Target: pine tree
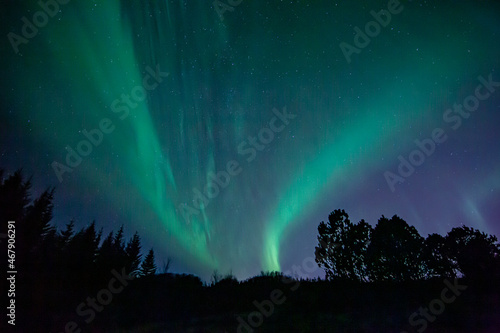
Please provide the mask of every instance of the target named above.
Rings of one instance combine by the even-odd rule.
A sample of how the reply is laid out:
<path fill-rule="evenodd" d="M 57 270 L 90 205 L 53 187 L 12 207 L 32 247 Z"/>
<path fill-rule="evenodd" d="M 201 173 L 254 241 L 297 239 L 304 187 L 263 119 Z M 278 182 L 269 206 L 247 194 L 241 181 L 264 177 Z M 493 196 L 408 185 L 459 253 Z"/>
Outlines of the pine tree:
<path fill-rule="evenodd" d="M 124 242 L 123 238 L 124 238 L 123 224 L 117 232 L 116 233 L 113 242 L 115 248 L 118 253 L 123 251 L 124 249 Z"/>
<path fill-rule="evenodd" d="M 95 272 L 95 262 L 98 255 L 99 245 L 101 237 L 101 233 L 97 232 L 95 226 L 95 220 L 88 226 L 83 228 L 77 233 L 73 237 L 68 247 L 68 253 L 71 259 L 68 263 L 68 267 L 73 273 L 76 280 L 90 281 Z"/>
<path fill-rule="evenodd" d="M 126 267 L 128 262 L 124 239 L 124 229 L 123 224 L 116 233 L 113 239 L 113 265 L 121 267 Z"/>
<path fill-rule="evenodd" d="M 115 258 L 114 243 L 113 245 L 114 239 L 113 232 L 111 231 L 102 242 L 100 246 L 98 251 L 98 255 L 96 259 L 96 266 L 98 274 L 105 276 L 107 276 L 110 270 L 114 268 L 116 269 L 116 262 Z"/>
<path fill-rule="evenodd" d="M 60 236 L 61 248 L 67 245 L 74 234 L 74 220 L 70 220 L 70 223 L 66 224 L 66 229 L 60 232 Z"/>
<path fill-rule="evenodd" d="M 55 228 L 50 224 L 53 214 L 53 206 L 54 188 L 49 188 L 42 193 L 39 197 L 34 200 L 32 204 L 27 207 L 24 221 L 26 228 L 28 240 L 27 241 L 34 246 L 37 246 L 44 236 Z"/>
<path fill-rule="evenodd" d="M 151 249 L 145 259 L 142 263 L 140 272 L 140 276 L 145 276 L 154 275 L 156 272 L 157 266 L 156 268 L 154 253 L 153 249 Z"/>
<path fill-rule="evenodd" d="M 133 276 L 137 276 L 139 272 L 139 267 L 142 256 L 140 252 L 141 249 L 140 238 L 137 231 L 127 244 L 126 248 L 127 260 L 128 260 L 127 269 L 128 274 Z"/>

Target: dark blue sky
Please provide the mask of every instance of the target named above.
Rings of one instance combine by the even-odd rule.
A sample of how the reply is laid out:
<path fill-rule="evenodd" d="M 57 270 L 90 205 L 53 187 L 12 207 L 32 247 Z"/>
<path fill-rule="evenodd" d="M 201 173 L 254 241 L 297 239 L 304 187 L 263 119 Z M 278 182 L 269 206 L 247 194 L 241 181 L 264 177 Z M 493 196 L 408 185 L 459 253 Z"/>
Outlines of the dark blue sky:
<path fill-rule="evenodd" d="M 317 226 L 333 209 L 344 208 L 354 222 L 364 219 L 374 226 L 381 215 L 399 215 L 425 235 L 436 232 L 443 234 L 462 223 L 499 236 L 500 158 L 498 154 L 500 109 L 499 5 L 492 1 L 358 1 L 354 2 L 308 1 L 244 1 L 219 16 L 212 2 L 165 1 L 160 4 L 134 4 L 116 1 L 72 1 L 43 9 L 37 4 L 23 5 L 13 1 L 3 2 L 0 17 L 3 38 L 0 44 L 3 74 L 0 80 L 0 166 L 10 171 L 23 167 L 27 175 L 34 175 L 34 189 L 39 194 L 46 186 L 56 186 L 55 224 L 62 226 L 73 217 L 80 228 L 94 219 L 107 233 L 123 224 L 128 235 L 138 230 L 145 248 L 154 247 L 160 262 L 172 256 L 174 269 L 207 277 L 214 269 L 244 278 L 264 270 L 287 270 L 313 258 Z M 309 272 L 314 276 L 321 273 L 319 269 Z"/>

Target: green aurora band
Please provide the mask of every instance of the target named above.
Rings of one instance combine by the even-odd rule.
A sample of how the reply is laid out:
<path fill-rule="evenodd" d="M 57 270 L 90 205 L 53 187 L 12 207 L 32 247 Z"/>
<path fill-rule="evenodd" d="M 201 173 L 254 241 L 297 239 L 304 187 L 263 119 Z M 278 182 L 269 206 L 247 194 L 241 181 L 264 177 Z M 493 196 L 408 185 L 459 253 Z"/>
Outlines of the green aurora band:
<path fill-rule="evenodd" d="M 46 156 L 42 169 L 54 179 L 51 161 L 65 163 L 66 145 L 74 148 L 83 137 L 81 131 L 97 128 L 103 119 L 111 119 L 114 128 L 72 172 L 64 173 L 58 192 L 70 193 L 68 205 L 77 205 L 79 188 L 84 202 L 116 216 L 130 230 L 140 229 L 157 252 L 171 254 L 191 271 L 204 276 L 214 269 L 245 277 L 263 270 L 281 270 L 291 246 L 285 245 L 302 226 L 314 231 L 327 208 L 333 210 L 343 197 L 353 198 L 369 183 L 383 188 L 388 202 L 393 199 L 409 212 L 416 211 L 404 193 L 395 195 L 389 192 L 382 174 L 397 167 L 397 156 L 415 149 L 414 139 L 428 137 L 434 127 L 445 127 L 442 117 L 443 111 L 472 91 L 479 75 L 487 76 L 498 61 L 498 21 L 486 7 L 458 4 L 446 27 L 441 27 L 439 10 L 430 14 L 415 2 L 404 2 L 405 9 L 348 64 L 338 46 L 341 41 L 352 43 L 352 26 L 363 26 L 370 18 L 369 11 L 382 9 L 387 3 L 338 4 L 323 3 L 309 6 L 302 3 L 266 7 L 258 2 L 241 3 L 221 21 L 209 2 L 151 1 L 143 4 L 114 0 L 85 2 L 72 0 L 27 43 L 19 46 L 20 54 L 6 54 L 14 65 L 7 76 L 13 93 L 2 92 L 0 96 L 16 110 L 19 122 L 30 118 L 30 146 L 35 156 Z M 285 108 L 297 117 L 249 163 L 238 151 L 239 145 L 267 125 L 273 114 L 270 110 Z M 188 222 L 183 218 L 180 207 L 193 206 L 194 189 L 201 189 L 232 160 L 236 160 L 243 170 Z M 112 107 L 114 102 L 138 87 L 150 70 L 157 68 L 167 75 L 122 120 Z M 487 231 L 485 217 L 480 215 L 481 202 L 488 199 L 488 191 L 472 191 L 459 185 L 456 190 L 468 211 L 479 212 L 468 216 Z M 460 20 L 466 15 L 475 25 L 477 39 L 470 37 L 466 45 L 452 36 L 465 29 Z M 500 189 L 498 170 L 489 170 L 478 188 Z M 21 8 L 27 17 L 40 9 L 35 3 Z M 11 29 L 19 32 L 22 21 L 10 17 Z M 308 241 L 308 255 L 313 255 L 314 237 Z M 375 218 L 390 205 L 372 210 Z M 478 112 L 469 122 L 485 120 Z M 474 65 L 464 48 L 474 52 Z M 443 43 L 442 36 L 453 34 Z M 359 205 L 372 202 L 366 198 Z"/>

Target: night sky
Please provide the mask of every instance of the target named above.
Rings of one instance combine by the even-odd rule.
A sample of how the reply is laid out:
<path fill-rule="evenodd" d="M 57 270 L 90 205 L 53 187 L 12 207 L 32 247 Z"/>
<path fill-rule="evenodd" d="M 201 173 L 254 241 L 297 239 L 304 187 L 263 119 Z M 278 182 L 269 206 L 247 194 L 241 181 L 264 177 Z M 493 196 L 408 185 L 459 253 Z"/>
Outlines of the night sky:
<path fill-rule="evenodd" d="M 171 256 L 174 271 L 192 273 L 207 278 L 214 269 L 243 279 L 265 270 L 287 270 L 313 256 L 318 224 L 335 208 L 345 209 L 354 223 L 364 219 L 374 226 L 381 216 L 399 215 L 426 237 L 430 232 L 444 234 L 461 223 L 500 236 L 500 159 L 499 152 L 500 132 L 500 5 L 492 1 L 377 1 L 232 1 L 174 1 L 62 0 L 42 15 L 37 1 L 6 1 L 0 4 L 1 45 L 0 108 L 0 166 L 11 172 L 23 166 L 26 176 L 33 175 L 34 191 L 39 194 L 47 186 L 56 186 L 54 223 L 61 228 L 73 217 L 79 229 L 95 219 L 105 234 L 123 224 L 128 237 L 138 230 L 145 250 L 154 247 L 159 265 Z M 391 17 L 379 15 L 380 24 L 371 23 L 382 9 L 392 11 Z M 309 275 L 323 275 L 318 268 Z"/>

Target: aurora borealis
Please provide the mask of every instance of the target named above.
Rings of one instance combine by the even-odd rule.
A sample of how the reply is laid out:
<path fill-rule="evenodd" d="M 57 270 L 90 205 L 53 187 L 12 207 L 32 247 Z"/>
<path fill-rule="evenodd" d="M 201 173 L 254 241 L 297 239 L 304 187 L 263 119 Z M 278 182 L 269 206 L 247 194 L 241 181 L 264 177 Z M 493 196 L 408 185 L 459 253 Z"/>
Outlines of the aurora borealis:
<path fill-rule="evenodd" d="M 207 277 L 215 269 L 245 278 L 265 270 L 285 270 L 313 255 L 318 224 L 334 209 L 344 208 L 355 223 L 363 218 L 373 226 L 381 215 L 399 215 L 425 235 L 435 232 L 442 234 L 462 223 L 500 236 L 500 168 L 499 144 L 500 88 L 485 90 L 491 93 L 457 127 L 443 115 L 461 103 L 485 80 L 500 81 L 500 31 L 499 4 L 491 1 L 401 1 L 402 10 L 348 62 L 339 44 L 354 44 L 356 30 L 374 19 L 370 12 L 388 8 L 388 1 L 243 1 L 220 18 L 212 1 L 73 1 L 59 2 L 59 10 L 15 51 L 8 34 L 12 32 L 21 37 L 25 17 L 31 22 L 41 5 L 7 0 L 0 5 L 2 34 L 1 57 L 0 166 L 10 171 L 22 167 L 27 175 L 33 175 L 35 190 L 56 185 L 55 222 L 62 227 L 73 217 L 80 227 L 94 220 L 107 231 L 123 225 L 130 236 L 137 229 L 146 248 L 153 246 L 160 262 L 172 256 L 174 269 Z M 387 171 L 397 173 L 400 155 L 407 159 L 420 141 L 430 138 L 437 127 L 448 137 L 392 192 L 383 174 Z"/>

